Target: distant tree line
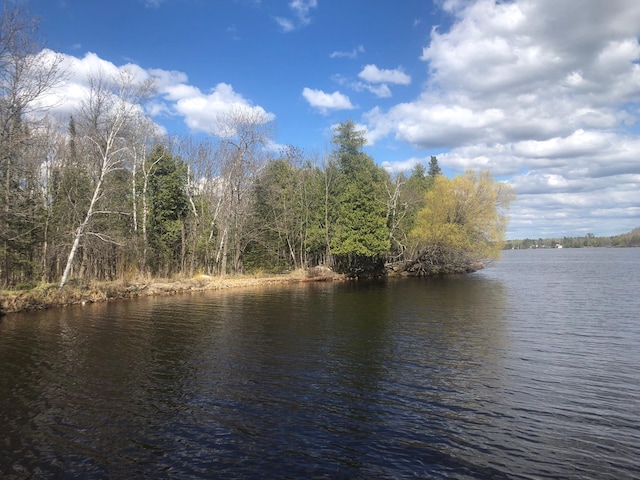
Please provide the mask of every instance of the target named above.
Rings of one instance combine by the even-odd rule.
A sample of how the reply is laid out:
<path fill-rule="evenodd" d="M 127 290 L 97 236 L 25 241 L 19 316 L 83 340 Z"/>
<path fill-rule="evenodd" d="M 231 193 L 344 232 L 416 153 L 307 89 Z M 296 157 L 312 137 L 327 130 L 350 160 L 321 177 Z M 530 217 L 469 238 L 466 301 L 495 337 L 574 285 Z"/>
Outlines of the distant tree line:
<path fill-rule="evenodd" d="M 270 148 L 275 127 L 267 116 L 254 109 L 234 109 L 219 118 L 215 134 L 203 139 L 161 136 L 142 107 L 155 93 L 152 81 L 140 82 L 126 69 L 114 77 L 99 72 L 90 78 L 88 91 L 79 108 L 62 123 L 37 108 L 40 99 L 60 82 L 59 59 L 43 55 L 33 36 L 36 24 L 17 7 L 6 4 L 1 22 L 0 56 L 0 287 L 22 287 L 41 282 L 57 282 L 61 288 L 72 279 L 93 280 L 133 279 L 140 276 L 221 275 L 249 272 L 280 272 L 323 264 L 351 276 L 381 275 L 388 269 L 417 275 L 474 269 L 479 261 L 498 256 L 504 236 L 507 208 L 514 194 L 505 184 L 495 182 L 487 172 L 469 172 L 451 179 L 444 177 L 434 156 L 427 169 L 418 164 L 410 174 L 390 175 L 363 151 L 365 136 L 350 119 L 334 128 L 333 149 L 324 155 L 310 155 L 292 145 L 275 154 Z"/>
<path fill-rule="evenodd" d="M 578 237 L 547 238 L 529 239 L 509 240 L 504 243 L 504 249 L 511 249 L 548 248 L 556 248 L 561 245 L 564 248 L 604 247 L 640 247 L 640 227 L 630 232 L 613 236 L 603 237 L 597 237 L 593 234 L 589 233 L 584 236 Z"/>

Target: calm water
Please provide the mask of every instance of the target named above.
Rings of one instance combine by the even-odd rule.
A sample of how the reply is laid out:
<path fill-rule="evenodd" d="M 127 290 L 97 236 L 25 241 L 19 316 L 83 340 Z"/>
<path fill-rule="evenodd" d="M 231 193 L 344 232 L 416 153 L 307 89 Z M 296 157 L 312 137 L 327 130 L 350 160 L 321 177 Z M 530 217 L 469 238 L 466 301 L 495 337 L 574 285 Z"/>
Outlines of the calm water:
<path fill-rule="evenodd" d="M 317 284 L 217 292 L 96 305 L 5 317 L 0 324 L 0 478 L 57 478 L 605 478 L 640 478 L 640 249 L 539 250 L 506 252 L 502 261 L 476 274 L 439 279 L 390 281 L 385 283 Z"/>

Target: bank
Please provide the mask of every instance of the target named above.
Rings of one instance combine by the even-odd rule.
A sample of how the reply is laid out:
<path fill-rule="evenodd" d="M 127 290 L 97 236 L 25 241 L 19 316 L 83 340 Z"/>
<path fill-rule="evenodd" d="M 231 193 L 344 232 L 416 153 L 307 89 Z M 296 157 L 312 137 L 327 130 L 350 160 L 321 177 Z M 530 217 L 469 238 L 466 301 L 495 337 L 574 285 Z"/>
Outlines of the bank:
<path fill-rule="evenodd" d="M 63 307 L 73 305 L 128 299 L 151 296 L 172 295 L 190 292 L 257 286 L 323 281 L 335 281 L 344 280 L 344 276 L 323 267 L 315 267 L 310 269 L 275 275 L 239 275 L 220 277 L 201 275 L 186 279 L 152 279 L 148 281 L 138 281 L 92 282 L 88 283 L 72 282 L 60 290 L 55 284 L 44 284 L 28 290 L 0 291 L 0 317 L 4 314 Z"/>

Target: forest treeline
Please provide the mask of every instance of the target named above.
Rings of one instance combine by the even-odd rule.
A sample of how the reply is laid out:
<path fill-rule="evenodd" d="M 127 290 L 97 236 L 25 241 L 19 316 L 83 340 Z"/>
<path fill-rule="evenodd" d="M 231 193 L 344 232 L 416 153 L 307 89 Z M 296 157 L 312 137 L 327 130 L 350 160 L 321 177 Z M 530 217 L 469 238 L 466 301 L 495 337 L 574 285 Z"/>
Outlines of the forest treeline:
<path fill-rule="evenodd" d="M 509 240 L 504 243 L 504 249 L 554 248 L 561 246 L 565 248 L 604 247 L 640 247 L 640 227 L 629 232 L 613 236 L 596 236 L 591 233 L 578 237 L 566 237 L 529 239 Z"/>
<path fill-rule="evenodd" d="M 257 109 L 234 108 L 218 118 L 216 131 L 203 138 L 162 136 L 143 108 L 154 95 L 153 80 L 138 81 L 133 72 L 124 69 L 114 76 L 95 71 L 78 106 L 68 118 L 56 118 L 42 106 L 42 99 L 64 80 L 58 57 L 42 49 L 35 36 L 37 23 L 13 3 L 6 3 L 2 14 L 0 45 L 0 288 L 20 288 L 42 282 L 63 286 L 73 279 L 92 280 L 134 279 L 140 276 L 221 275 L 261 271 L 275 273 L 323 264 L 350 276 L 381 275 L 387 267 L 417 275 L 474 269 L 478 262 L 498 255 L 505 235 L 506 211 L 514 193 L 506 184 L 495 182 L 488 172 L 468 172 L 450 179 L 442 175 L 435 156 L 427 168 L 417 165 L 411 173 L 391 175 L 364 152 L 365 136 L 350 119 L 335 127 L 331 149 L 322 154 L 310 154 L 290 145 L 274 153 L 275 124 Z"/>

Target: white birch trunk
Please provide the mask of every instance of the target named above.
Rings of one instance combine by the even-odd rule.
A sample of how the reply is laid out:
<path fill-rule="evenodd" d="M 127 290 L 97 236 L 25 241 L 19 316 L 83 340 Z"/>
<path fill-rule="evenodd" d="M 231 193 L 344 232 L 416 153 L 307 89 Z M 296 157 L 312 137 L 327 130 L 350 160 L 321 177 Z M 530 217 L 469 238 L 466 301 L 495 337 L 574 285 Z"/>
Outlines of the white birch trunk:
<path fill-rule="evenodd" d="M 64 287 L 68 280 L 80 241 L 90 220 L 93 215 L 96 202 L 100 196 L 104 175 L 104 169 L 94 191 L 87 213 L 83 221 L 76 230 L 73 243 L 67 261 L 59 286 L 60 290 Z"/>

